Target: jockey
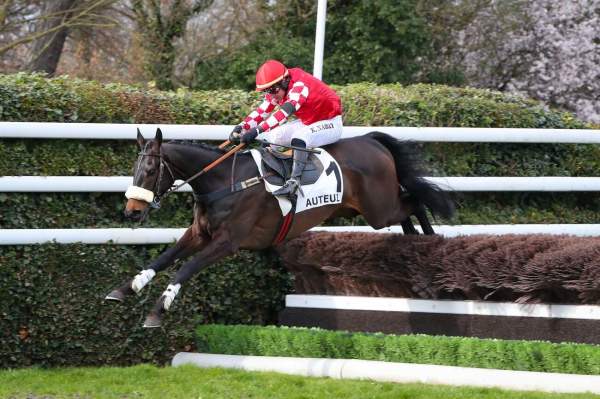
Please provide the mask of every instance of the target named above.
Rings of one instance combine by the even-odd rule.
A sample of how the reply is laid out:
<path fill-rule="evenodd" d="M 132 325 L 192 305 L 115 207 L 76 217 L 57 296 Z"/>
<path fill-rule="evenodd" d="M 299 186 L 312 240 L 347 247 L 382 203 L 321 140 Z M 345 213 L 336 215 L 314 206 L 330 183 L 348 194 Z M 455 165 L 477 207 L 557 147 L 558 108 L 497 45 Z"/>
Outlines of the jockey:
<path fill-rule="evenodd" d="M 268 60 L 258 70 L 256 76 L 256 90 L 265 92 L 263 102 L 239 124 L 235 126 L 230 136 L 230 141 L 249 143 L 261 133 L 269 132 L 270 143 L 286 146 L 290 145 L 301 148 L 320 147 L 338 141 L 342 134 L 342 108 L 340 99 L 337 93 L 320 80 L 299 68 L 288 68 L 277 60 Z M 299 188 L 301 175 L 306 163 L 309 153 L 301 150 L 293 150 L 293 165 L 290 179 L 279 189 L 272 193 L 275 195 L 294 195 Z M 289 123 L 285 123 L 293 113 L 297 119 Z M 280 106 L 278 110 L 271 115 L 276 106 Z"/>

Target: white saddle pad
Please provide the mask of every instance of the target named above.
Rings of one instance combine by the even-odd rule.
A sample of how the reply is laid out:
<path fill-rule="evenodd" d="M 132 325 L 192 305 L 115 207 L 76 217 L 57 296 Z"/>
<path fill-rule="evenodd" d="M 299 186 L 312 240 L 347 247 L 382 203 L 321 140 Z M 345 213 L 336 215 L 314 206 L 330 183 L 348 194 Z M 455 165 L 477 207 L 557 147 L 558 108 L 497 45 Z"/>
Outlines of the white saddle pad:
<path fill-rule="evenodd" d="M 341 203 L 343 194 L 343 180 L 340 167 L 336 160 L 326 151 L 319 147 L 320 154 L 314 154 L 324 166 L 323 171 L 315 183 L 300 186 L 302 193 L 298 192 L 296 207 L 296 213 L 322 206 Z M 274 196 L 278 201 L 283 216 L 287 215 L 290 211 L 292 207 L 291 201 L 285 196 Z M 261 156 L 259 151 L 252 149 L 250 152 L 258 168 L 260 174 L 263 175 L 261 164 Z M 265 180 L 264 181 L 267 192 L 273 192 L 282 186 L 271 184 Z"/>

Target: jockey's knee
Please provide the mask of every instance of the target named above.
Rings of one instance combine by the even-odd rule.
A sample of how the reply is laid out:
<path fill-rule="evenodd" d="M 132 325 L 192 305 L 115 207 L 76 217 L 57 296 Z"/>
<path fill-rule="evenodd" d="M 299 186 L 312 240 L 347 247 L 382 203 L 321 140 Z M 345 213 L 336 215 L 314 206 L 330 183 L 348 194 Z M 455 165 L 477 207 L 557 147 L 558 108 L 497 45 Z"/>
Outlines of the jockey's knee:
<path fill-rule="evenodd" d="M 306 148 L 307 146 L 307 145 L 306 141 L 300 138 L 293 138 L 291 141 L 291 145 L 297 147 Z"/>

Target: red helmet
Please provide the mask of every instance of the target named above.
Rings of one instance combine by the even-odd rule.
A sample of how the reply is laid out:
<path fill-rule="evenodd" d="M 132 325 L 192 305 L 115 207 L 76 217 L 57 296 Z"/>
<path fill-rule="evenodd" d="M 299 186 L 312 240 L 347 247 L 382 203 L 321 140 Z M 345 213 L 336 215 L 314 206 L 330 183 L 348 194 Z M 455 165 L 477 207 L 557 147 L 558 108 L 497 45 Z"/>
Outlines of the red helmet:
<path fill-rule="evenodd" d="M 275 60 L 268 60 L 262 65 L 261 65 L 256 74 L 256 90 L 259 91 L 265 90 L 281 80 L 289 74 L 288 70 L 283 63 Z"/>

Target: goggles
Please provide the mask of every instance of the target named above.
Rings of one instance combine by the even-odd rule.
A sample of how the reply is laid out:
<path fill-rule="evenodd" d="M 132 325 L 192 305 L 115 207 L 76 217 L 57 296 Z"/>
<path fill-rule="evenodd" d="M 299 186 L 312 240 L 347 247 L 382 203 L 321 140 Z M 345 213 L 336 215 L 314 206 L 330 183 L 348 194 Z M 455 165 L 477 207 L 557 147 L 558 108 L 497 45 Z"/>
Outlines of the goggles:
<path fill-rule="evenodd" d="M 278 84 L 276 84 L 270 87 L 265 89 L 264 91 L 269 94 L 274 95 L 281 89 L 281 86 Z"/>

